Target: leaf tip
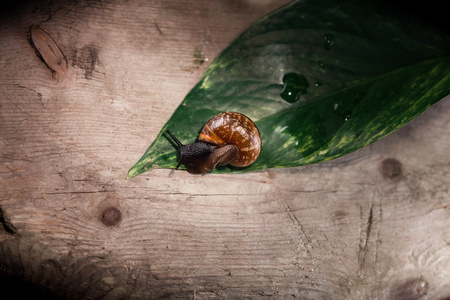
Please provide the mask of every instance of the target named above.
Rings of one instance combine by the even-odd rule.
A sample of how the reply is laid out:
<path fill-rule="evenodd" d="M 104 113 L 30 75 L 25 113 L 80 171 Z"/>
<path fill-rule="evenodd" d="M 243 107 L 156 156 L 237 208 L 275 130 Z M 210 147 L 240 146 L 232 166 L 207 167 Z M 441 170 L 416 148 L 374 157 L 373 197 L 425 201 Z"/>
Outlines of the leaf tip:
<path fill-rule="evenodd" d="M 133 169 L 130 169 L 127 174 L 126 180 L 127 178 L 127 180 L 137 175 L 136 172 L 133 172 Z"/>

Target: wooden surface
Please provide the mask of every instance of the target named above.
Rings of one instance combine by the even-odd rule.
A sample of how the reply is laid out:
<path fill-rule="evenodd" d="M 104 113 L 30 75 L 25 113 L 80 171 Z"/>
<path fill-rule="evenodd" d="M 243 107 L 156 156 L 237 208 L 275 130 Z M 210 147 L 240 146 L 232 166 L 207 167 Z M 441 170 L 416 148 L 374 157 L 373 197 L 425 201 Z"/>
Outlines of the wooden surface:
<path fill-rule="evenodd" d="M 284 4 L 288 0 L 212 0 L 114 1 L 42 1 L 18 6 L 2 14 L 0 26 L 0 226 L 0 286 L 4 297 L 8 290 L 20 295 L 38 292 L 70 299 L 444 299 L 450 296 L 450 204 L 449 189 L 450 167 L 450 98 L 442 100 L 402 129 L 375 144 L 337 160 L 317 165 L 239 175 L 218 175 L 194 176 L 182 171 L 154 170 L 129 180 L 125 180 L 128 169 L 138 160 L 183 98 L 199 79 L 208 65 L 235 37 L 268 12 Z M 52 72 L 36 54 L 30 43 L 30 30 L 34 24 L 47 33 L 63 53 L 57 72 Z"/>

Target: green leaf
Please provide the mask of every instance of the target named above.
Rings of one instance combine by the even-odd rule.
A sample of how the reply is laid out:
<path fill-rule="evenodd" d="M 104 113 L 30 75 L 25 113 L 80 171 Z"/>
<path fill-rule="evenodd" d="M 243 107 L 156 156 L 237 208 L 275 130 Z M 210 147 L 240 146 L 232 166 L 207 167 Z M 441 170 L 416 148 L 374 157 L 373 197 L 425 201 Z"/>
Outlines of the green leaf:
<path fill-rule="evenodd" d="M 212 172 L 244 172 L 272 168 L 297 166 L 325 161 L 350 153 L 382 138 L 403 126 L 430 106 L 450 93 L 450 40 L 448 35 L 434 31 L 418 23 L 402 17 L 376 3 L 356 1 L 310 0 L 306 1 L 295 1 L 262 18 L 240 36 L 209 66 L 200 82 L 191 90 L 142 157 L 129 171 L 128 177 L 133 177 L 152 168 L 174 168 L 178 161 L 176 147 L 163 132 L 169 128 L 183 144 L 194 142 L 203 126 L 213 115 L 223 111 L 235 111 L 243 113 L 255 121 L 261 133 L 262 149 L 257 161 L 247 168 L 223 167 Z"/>

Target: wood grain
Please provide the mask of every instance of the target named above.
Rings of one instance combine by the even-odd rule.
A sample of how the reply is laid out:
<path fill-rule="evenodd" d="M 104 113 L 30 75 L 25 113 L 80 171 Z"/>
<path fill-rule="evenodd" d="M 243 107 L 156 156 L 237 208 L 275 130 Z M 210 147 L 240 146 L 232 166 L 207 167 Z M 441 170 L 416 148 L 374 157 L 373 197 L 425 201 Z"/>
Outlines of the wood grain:
<path fill-rule="evenodd" d="M 223 1 L 190 0 L 81 2 L 43 1 L 17 7 L 0 20 L 0 89 L 2 95 L 0 105 L 0 279 L 18 294 L 28 292 L 23 288 L 66 299 L 289 299 L 443 299 L 450 296 L 450 221 L 449 174 L 450 98 L 444 99 L 397 132 L 370 146 L 336 160 L 318 165 L 240 175 L 218 175 L 194 176 L 182 171 L 154 170 L 128 180 L 125 175 L 152 141 L 182 99 L 200 78 L 207 65 L 238 35 L 260 17 L 287 2 L 280 0 L 252 1 L 237 0 Z M 29 41 L 30 27 L 38 26 L 52 37 L 68 61 L 66 74 L 51 71 L 36 55 Z"/>

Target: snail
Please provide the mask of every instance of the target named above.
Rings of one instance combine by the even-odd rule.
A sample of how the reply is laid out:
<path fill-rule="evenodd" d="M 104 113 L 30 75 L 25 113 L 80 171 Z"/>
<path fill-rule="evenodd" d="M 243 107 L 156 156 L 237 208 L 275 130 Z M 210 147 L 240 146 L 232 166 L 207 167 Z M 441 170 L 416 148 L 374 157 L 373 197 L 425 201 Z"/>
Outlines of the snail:
<path fill-rule="evenodd" d="M 211 118 L 204 126 L 200 134 L 197 142 L 190 144 L 184 145 L 168 130 L 165 132 L 177 143 L 179 154 L 179 161 L 176 170 L 182 164 L 184 164 L 188 172 L 194 174 L 203 174 L 208 172 L 219 166 L 223 166 L 228 164 L 238 167 L 245 167 L 251 165 L 257 158 L 261 149 L 261 139 L 259 131 L 255 124 L 249 118 L 242 114 L 235 112 L 223 112 Z"/>

